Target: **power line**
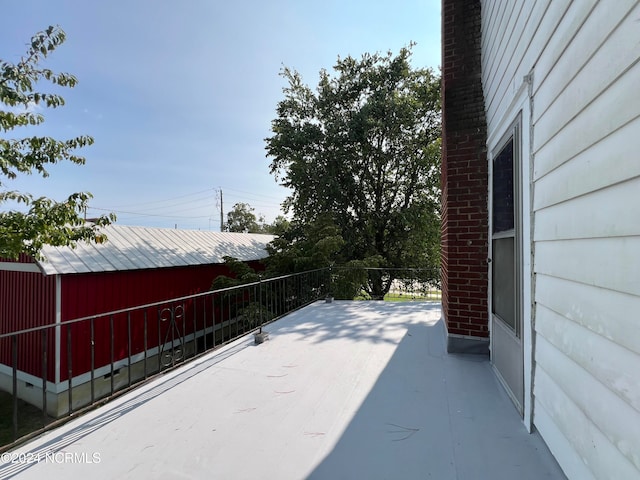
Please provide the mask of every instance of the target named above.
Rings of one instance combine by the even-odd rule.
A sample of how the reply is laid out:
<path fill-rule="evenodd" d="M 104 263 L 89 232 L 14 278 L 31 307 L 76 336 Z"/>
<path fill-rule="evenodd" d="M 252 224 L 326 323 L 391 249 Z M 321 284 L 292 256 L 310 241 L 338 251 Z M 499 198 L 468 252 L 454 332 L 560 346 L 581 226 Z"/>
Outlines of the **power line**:
<path fill-rule="evenodd" d="M 133 204 L 130 208 L 121 209 L 117 207 L 88 207 L 102 211 L 111 211 L 115 213 L 142 216 L 169 218 L 205 218 L 210 215 L 200 216 L 190 216 L 180 215 L 181 212 L 186 212 L 196 210 L 211 209 L 212 205 L 212 191 L 208 189 L 203 191 L 197 192 L 187 195 L 176 197 L 173 199 L 179 199 L 205 192 L 209 194 L 204 196 L 167 205 L 161 205 L 137 210 Z M 153 212 L 160 209 L 164 210 L 163 214 Z M 178 206 L 189 205 L 188 207 L 176 209 Z M 158 202 L 147 202 L 146 204 L 160 203 Z"/>
<path fill-rule="evenodd" d="M 169 198 L 144 202 L 114 205 L 107 208 L 101 207 L 104 210 L 117 210 L 121 208 L 129 210 L 138 210 L 140 206 L 151 205 L 150 207 L 142 208 L 143 212 L 161 209 L 170 209 L 176 206 L 187 204 L 203 200 L 211 199 L 215 196 L 217 202 L 221 188 L 217 189 L 207 189 Z M 247 203 L 247 196 L 251 202 L 253 202 L 252 198 L 259 199 L 268 199 L 282 201 L 279 198 L 267 195 L 263 195 L 231 188 L 225 188 L 226 196 L 243 201 Z M 278 208 L 282 205 L 266 202 L 253 203 L 252 206 L 268 208 Z M 168 202 L 198 195 L 203 193 L 207 193 L 207 195 L 167 205 Z M 226 191 L 237 192 L 230 194 Z"/>
<path fill-rule="evenodd" d="M 145 217 L 174 219 L 210 219 L 215 213 L 215 207 L 220 207 L 220 224 L 222 230 L 224 219 L 224 212 L 222 188 L 214 189 L 210 188 L 165 199 L 124 205 L 117 205 L 109 208 L 92 206 L 87 208 L 102 212 L 111 212 L 121 215 L 129 215 L 131 219 Z M 262 208 L 280 208 L 281 204 L 250 203 L 251 199 L 247 202 L 246 196 L 265 199 L 276 199 L 276 197 L 258 194 L 230 188 L 230 192 L 238 192 L 225 195 L 249 204 L 253 207 Z M 183 215 L 180 213 L 196 210 L 202 211 L 204 209 L 212 212 L 206 215 Z M 196 198 L 189 198 L 203 193 L 207 194 Z M 170 204 L 166 203 L 182 199 L 188 199 Z M 190 205 L 186 208 L 174 209 L 183 205 Z M 145 208 L 136 208 L 146 205 L 150 206 Z M 157 213 L 161 208 L 163 213 Z M 213 202 L 215 197 L 215 205 Z"/>
<path fill-rule="evenodd" d="M 203 200 L 214 200 L 210 192 L 208 195 L 190 200 L 175 203 L 168 205 L 161 205 L 154 207 L 143 209 L 143 211 L 151 211 L 161 209 L 171 209 L 177 206 L 194 203 Z"/>
<path fill-rule="evenodd" d="M 225 187 L 225 191 L 237 192 L 238 193 L 255 197 L 269 198 L 268 199 L 280 201 L 281 199 L 278 197 L 267 195 L 260 194 L 253 192 L 249 192 L 231 188 Z M 234 196 L 239 196 L 237 195 L 231 195 Z"/>
<path fill-rule="evenodd" d="M 127 211 L 121 210 L 108 209 L 97 207 L 88 207 L 88 209 L 103 211 L 112 212 L 119 214 L 123 214 L 141 216 L 166 218 L 191 219 L 210 218 L 211 214 L 199 216 L 188 216 L 176 215 L 164 214 L 166 215 L 158 214 L 154 214 L 138 212 Z"/>
<path fill-rule="evenodd" d="M 150 201 L 146 202 L 131 204 L 121 205 L 117 205 L 112 208 L 119 208 L 123 207 L 127 208 L 133 206 L 138 206 L 152 204 L 161 203 L 170 201 L 184 198 L 202 193 L 206 192 L 210 192 L 214 189 L 208 188 L 208 189 L 190 193 L 182 195 L 176 197 L 172 197 L 167 199 Z M 161 208 L 163 207 L 158 207 Z"/>

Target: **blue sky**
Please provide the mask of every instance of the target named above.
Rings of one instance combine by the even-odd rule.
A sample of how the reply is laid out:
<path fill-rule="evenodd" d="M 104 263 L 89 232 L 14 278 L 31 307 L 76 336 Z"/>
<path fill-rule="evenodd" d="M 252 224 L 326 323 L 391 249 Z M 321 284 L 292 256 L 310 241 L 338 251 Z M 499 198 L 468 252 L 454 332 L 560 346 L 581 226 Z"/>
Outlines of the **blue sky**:
<path fill-rule="evenodd" d="M 349 1 L 239 0 L 227 3 L 216 0 L 113 0 L 106 2 L 71 0 L 2 0 L 3 27 L 0 31 L 0 59 L 17 62 L 31 36 L 49 25 L 61 25 L 68 39 L 45 63 L 49 68 L 74 74 L 80 81 L 75 88 L 61 91 L 67 103 L 63 108 L 42 110 L 46 121 L 36 132 L 62 139 L 84 134 L 94 136 L 95 144 L 80 151 L 88 159 L 85 167 L 62 163 L 50 169 L 51 177 L 42 180 L 33 175 L 8 183 L 7 187 L 61 200 L 74 191 L 90 191 L 94 196 L 88 216 L 114 210 L 120 224 L 219 230 L 218 189 L 222 189 L 225 215 L 237 201 L 250 204 L 269 221 L 274 220 L 287 193 L 271 176 L 264 146 L 285 84 L 279 73 L 283 65 L 299 71 L 307 85 L 316 86 L 320 69 L 331 69 L 339 55 L 359 57 L 366 52 L 394 52 L 414 41 L 412 63 L 417 67 L 440 67 L 440 0 Z M 8 132 L 8 137 L 20 137 L 32 133 L 23 128 Z M 42 83 L 41 90 L 52 91 L 50 86 Z"/>

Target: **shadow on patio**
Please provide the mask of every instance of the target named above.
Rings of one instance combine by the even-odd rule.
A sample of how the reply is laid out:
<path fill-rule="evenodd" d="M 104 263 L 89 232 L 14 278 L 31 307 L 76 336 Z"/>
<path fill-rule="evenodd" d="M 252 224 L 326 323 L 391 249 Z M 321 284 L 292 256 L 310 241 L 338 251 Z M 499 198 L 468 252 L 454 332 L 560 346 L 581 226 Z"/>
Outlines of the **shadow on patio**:
<path fill-rule="evenodd" d="M 539 436 L 528 434 L 506 395 L 500 389 L 485 358 L 446 355 L 439 305 L 431 303 L 340 302 L 327 304 L 318 302 L 269 325 L 271 341 L 256 347 L 249 336 L 150 382 L 130 393 L 15 450 L 0 463 L 0 478 L 118 478 L 384 479 L 517 479 L 564 478 Z"/>
<path fill-rule="evenodd" d="M 388 363 L 332 450 L 309 476 L 313 479 L 393 478 L 476 479 L 565 479 L 564 475 L 539 436 L 526 431 L 516 410 L 499 385 L 492 371 L 487 357 L 468 355 L 450 355 L 445 352 L 444 327 L 440 319 L 435 323 L 408 323 L 406 332 Z M 416 304 L 407 304 L 403 315 L 415 310 Z"/>

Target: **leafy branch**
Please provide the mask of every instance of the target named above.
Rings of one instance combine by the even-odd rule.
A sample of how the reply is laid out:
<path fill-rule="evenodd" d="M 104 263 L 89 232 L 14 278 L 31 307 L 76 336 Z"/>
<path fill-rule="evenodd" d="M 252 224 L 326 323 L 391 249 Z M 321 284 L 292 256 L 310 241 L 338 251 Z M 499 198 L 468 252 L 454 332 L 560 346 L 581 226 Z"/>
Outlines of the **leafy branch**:
<path fill-rule="evenodd" d="M 74 246 L 79 241 L 103 242 L 107 238 L 99 229 L 116 220 L 113 214 L 102 216 L 90 224 L 85 222 L 83 216 L 92 195 L 87 192 L 73 193 L 66 200 L 59 202 L 46 198 L 6 189 L 7 181 L 15 180 L 20 174 L 28 175 L 36 173 L 45 178 L 49 176 L 47 166 L 65 161 L 80 165 L 85 164 L 85 158 L 76 154 L 75 150 L 93 144 L 94 140 L 91 136 L 80 136 L 65 140 L 59 140 L 49 137 L 32 136 L 23 138 L 7 138 L 3 136 L 0 140 L 0 205 L 3 209 L 0 213 L 0 257 L 17 258 L 21 252 L 37 257 L 44 245 L 63 246 Z M 32 37 L 26 53 L 16 64 L 0 59 L 0 132 L 11 132 L 18 128 L 38 125 L 44 122 L 44 115 L 33 112 L 36 107 L 56 108 L 64 105 L 64 98 L 59 94 L 36 91 L 36 86 L 41 79 L 62 87 L 74 87 L 77 83 L 76 77 L 67 73 L 57 73 L 39 64 L 67 39 L 64 32 L 59 26 L 51 26 Z M 20 210 L 7 208 L 7 202 L 24 207 Z"/>

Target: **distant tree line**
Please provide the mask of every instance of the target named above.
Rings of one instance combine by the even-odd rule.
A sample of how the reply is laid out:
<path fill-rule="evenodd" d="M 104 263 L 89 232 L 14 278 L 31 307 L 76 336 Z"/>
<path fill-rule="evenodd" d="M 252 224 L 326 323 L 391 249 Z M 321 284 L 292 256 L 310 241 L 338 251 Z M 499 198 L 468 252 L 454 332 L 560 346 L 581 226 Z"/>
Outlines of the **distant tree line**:
<path fill-rule="evenodd" d="M 223 231 L 229 232 L 250 233 L 257 233 L 272 234 L 279 230 L 287 221 L 284 216 L 277 216 L 273 223 L 267 223 L 263 215 L 256 215 L 254 208 L 247 203 L 240 202 L 235 204 L 231 210 L 227 214 L 227 219 L 223 226 Z"/>

